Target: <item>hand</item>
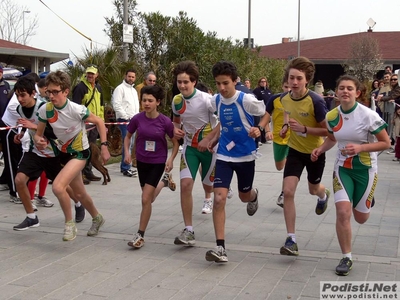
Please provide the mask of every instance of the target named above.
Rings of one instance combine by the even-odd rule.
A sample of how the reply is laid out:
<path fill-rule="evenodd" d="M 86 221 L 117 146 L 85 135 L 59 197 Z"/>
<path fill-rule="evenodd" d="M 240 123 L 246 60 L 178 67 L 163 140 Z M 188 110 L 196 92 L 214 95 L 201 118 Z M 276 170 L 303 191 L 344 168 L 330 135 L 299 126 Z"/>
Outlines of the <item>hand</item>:
<path fill-rule="evenodd" d="M 355 144 L 348 144 L 344 147 L 346 148 L 341 149 L 341 151 L 342 155 L 347 156 L 353 156 L 361 152 L 361 145 Z"/>
<path fill-rule="evenodd" d="M 124 162 L 129 165 L 132 163 L 132 158 L 130 154 L 129 155 L 129 151 L 127 152 L 125 152 L 124 158 Z"/>
<path fill-rule="evenodd" d="M 170 158 L 166 161 L 165 172 L 167 172 L 168 173 L 172 171 L 173 167 L 173 162 L 171 158 Z"/>
<path fill-rule="evenodd" d="M 303 125 L 299 123 L 294 119 L 289 119 L 289 125 L 292 131 L 299 132 L 304 132 L 304 125 Z"/>
<path fill-rule="evenodd" d="M 204 138 L 199 142 L 197 147 L 198 151 L 203 152 L 207 151 L 208 149 L 208 145 L 210 142 L 210 140 L 206 138 Z"/>
<path fill-rule="evenodd" d="M 20 118 L 19 120 L 18 118 L 17 124 L 22 125 L 22 127 L 30 129 L 36 129 L 37 127 L 37 125 L 26 119 Z"/>
<path fill-rule="evenodd" d="M 14 136 L 14 143 L 17 144 L 21 144 L 21 140 L 23 137 L 25 133 L 23 130 L 22 132 Z"/>
<path fill-rule="evenodd" d="M 288 130 L 290 128 L 287 126 L 285 126 L 280 130 L 279 135 L 281 138 L 285 138 Z"/>
<path fill-rule="evenodd" d="M 101 155 L 103 160 L 103 164 L 105 164 L 110 158 L 110 154 L 108 148 L 109 147 L 102 146 L 101 149 Z M 130 158 L 130 155 L 127 156 Z"/>
<path fill-rule="evenodd" d="M 260 137 L 261 133 L 261 132 L 258 127 L 251 127 L 248 135 L 253 138 L 257 138 Z"/>
<path fill-rule="evenodd" d="M 322 153 L 321 149 L 319 148 L 317 148 L 313 150 L 311 154 L 311 161 L 314 162 L 318 160 L 318 158 Z"/>
<path fill-rule="evenodd" d="M 34 141 L 37 148 L 37 149 L 42 150 L 43 150 L 47 147 L 48 141 L 45 137 L 41 137 L 36 135 L 34 137 Z"/>
<path fill-rule="evenodd" d="M 266 139 L 267 140 L 273 140 L 273 133 L 271 131 L 268 131 L 268 133 L 267 131 L 265 135 Z"/>
<path fill-rule="evenodd" d="M 176 138 L 178 140 L 184 137 L 185 136 L 185 132 L 183 130 L 176 128 L 174 128 L 174 138 Z"/>

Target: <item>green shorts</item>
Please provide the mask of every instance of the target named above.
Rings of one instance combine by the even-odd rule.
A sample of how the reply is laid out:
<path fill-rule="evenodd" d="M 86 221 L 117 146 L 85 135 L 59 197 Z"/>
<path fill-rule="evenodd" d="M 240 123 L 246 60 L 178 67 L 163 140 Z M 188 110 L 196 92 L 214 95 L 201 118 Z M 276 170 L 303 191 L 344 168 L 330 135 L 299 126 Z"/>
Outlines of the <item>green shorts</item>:
<path fill-rule="evenodd" d="M 279 162 L 285 160 L 288 154 L 289 148 L 289 146 L 287 145 L 281 145 L 274 142 L 273 143 L 273 150 L 274 158 L 275 162 Z"/>

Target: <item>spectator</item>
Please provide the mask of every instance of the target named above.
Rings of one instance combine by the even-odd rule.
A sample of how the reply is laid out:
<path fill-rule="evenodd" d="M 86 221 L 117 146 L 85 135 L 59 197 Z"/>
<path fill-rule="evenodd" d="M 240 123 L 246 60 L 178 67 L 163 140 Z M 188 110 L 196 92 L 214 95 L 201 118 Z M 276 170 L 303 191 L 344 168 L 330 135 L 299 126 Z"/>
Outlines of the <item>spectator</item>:
<path fill-rule="evenodd" d="M 273 93 L 269 90 L 269 86 L 268 81 L 266 77 L 261 77 L 258 82 L 258 86 L 253 90 L 253 94 L 255 95 L 258 100 L 263 101 L 266 106 L 272 94 Z M 262 134 L 261 137 L 255 139 L 257 149 L 259 145 L 267 143 L 267 141 L 264 134 Z M 260 119 L 258 116 L 254 116 L 255 126 L 258 126 Z"/>
<path fill-rule="evenodd" d="M 145 75 L 144 81 L 136 86 L 135 88 L 137 92 L 139 100 L 140 98 L 141 100 L 141 89 L 145 86 L 151 86 L 156 84 L 156 79 L 157 79 L 155 74 L 152 70 Z"/>
<path fill-rule="evenodd" d="M 86 71 L 84 75 L 82 75 L 81 80 L 74 88 L 72 94 L 72 101 L 78 104 L 83 105 L 88 108 L 90 112 L 104 120 L 104 103 L 102 91 L 101 86 L 95 81 L 98 77 L 98 69 L 96 65 L 91 65 L 86 68 Z M 82 172 L 84 177 L 84 183 L 88 184 L 92 181 L 100 181 L 102 177 L 94 176 L 92 169 L 92 165 L 88 159 L 85 167 Z M 88 125 L 86 126 L 89 143 L 96 143 L 99 134 L 96 128 L 92 125 Z"/>
<path fill-rule="evenodd" d="M 138 98 L 138 94 L 133 86 L 136 78 L 136 72 L 134 69 L 130 69 L 125 72 L 125 77 L 122 83 L 116 87 L 113 93 L 112 98 L 112 103 L 116 116 L 118 122 L 124 123 L 128 123 L 132 118 L 134 116 L 139 113 L 139 108 L 140 106 Z M 120 171 L 124 176 L 133 177 L 137 177 L 137 169 L 131 169 L 131 164 L 127 164 L 126 162 L 125 156 L 129 156 L 131 154 L 125 152 L 125 148 L 132 149 L 133 144 L 135 139 L 135 134 L 133 134 L 129 147 L 124 147 L 125 139 L 127 132 L 127 124 L 120 124 L 119 127 L 121 132 L 122 140 L 122 157 L 120 165 Z"/>

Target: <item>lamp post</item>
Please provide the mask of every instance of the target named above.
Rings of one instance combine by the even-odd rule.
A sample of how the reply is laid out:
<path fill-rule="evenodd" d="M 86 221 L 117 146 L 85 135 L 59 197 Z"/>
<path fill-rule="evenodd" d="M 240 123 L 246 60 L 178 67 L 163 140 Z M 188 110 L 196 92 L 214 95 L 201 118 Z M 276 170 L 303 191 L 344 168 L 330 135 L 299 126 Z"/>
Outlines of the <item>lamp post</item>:
<path fill-rule="evenodd" d="M 300 0 L 298 0 L 298 33 L 297 50 L 297 55 L 299 58 L 300 54 Z"/>
<path fill-rule="evenodd" d="M 32 11 L 28 11 L 27 10 L 23 11 L 23 42 L 24 46 L 26 44 L 25 31 L 25 13 L 29 13 Z"/>
<path fill-rule="evenodd" d="M 251 48 L 251 0 L 249 0 L 248 3 L 248 48 Z"/>

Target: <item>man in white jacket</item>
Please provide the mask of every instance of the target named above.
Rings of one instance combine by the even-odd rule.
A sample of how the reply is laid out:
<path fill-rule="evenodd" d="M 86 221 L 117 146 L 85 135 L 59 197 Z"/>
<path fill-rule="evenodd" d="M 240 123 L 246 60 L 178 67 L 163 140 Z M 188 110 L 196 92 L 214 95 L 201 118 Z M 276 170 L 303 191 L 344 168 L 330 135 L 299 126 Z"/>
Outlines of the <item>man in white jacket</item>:
<path fill-rule="evenodd" d="M 135 114 L 139 113 L 139 108 L 140 106 L 137 92 L 134 87 L 134 83 L 136 79 L 136 72 L 133 68 L 126 71 L 124 80 L 120 85 L 116 87 L 113 93 L 112 98 L 112 103 L 116 116 L 118 122 L 128 122 Z M 124 125 L 119 125 L 122 137 L 122 156 L 120 168 L 121 172 L 124 176 L 133 177 L 137 177 L 137 169 L 131 169 L 131 165 L 124 163 L 124 148 L 123 144 L 127 131 L 127 124 L 122 124 Z M 132 135 L 131 146 L 135 138 L 135 135 Z M 126 155 L 130 155 L 129 153 Z"/>

